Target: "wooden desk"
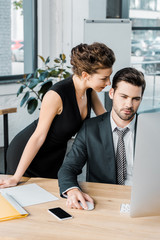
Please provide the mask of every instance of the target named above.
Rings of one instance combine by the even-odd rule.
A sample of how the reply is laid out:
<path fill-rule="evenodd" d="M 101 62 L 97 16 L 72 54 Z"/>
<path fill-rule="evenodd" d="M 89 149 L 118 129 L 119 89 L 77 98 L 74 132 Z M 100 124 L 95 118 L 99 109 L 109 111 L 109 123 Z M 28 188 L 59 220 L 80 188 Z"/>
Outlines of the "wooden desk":
<path fill-rule="evenodd" d="M 83 189 L 91 195 L 96 201 L 95 209 L 92 211 L 68 209 L 65 205 L 66 200 L 61 198 L 56 201 L 26 207 L 26 210 L 31 214 L 25 218 L 12 220 L 4 222 L 0 222 L 0 239 L 11 240 L 28 239 L 35 240 L 46 240 L 50 239 L 55 240 L 79 240 L 83 239 L 88 240 L 141 240 L 149 240 L 160 239 L 160 217 L 137 218 L 135 219 L 130 218 L 129 215 L 120 215 L 120 205 L 123 203 L 129 203 L 130 195 L 130 187 L 126 186 L 120 186 L 104 184 L 90 183 L 82 183 Z M 59 197 L 59 192 L 57 180 L 37 178 L 31 178 L 24 184 L 32 183 L 36 183 L 56 196 Z M 58 206 L 72 214 L 74 218 L 68 220 L 60 221 L 46 211 L 49 208 L 58 207 Z"/>

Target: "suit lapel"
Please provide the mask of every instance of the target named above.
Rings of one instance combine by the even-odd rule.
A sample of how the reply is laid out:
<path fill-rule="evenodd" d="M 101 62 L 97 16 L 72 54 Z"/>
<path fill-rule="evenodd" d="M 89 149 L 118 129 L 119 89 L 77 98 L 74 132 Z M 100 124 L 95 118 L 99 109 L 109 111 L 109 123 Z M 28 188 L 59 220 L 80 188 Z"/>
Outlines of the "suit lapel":
<path fill-rule="evenodd" d="M 110 118 L 110 113 L 105 113 L 107 114 L 104 114 L 102 119 L 99 125 L 100 133 L 100 134 L 102 141 L 104 149 L 104 155 L 108 157 L 106 158 L 112 158 L 110 159 L 114 158 L 115 160 L 115 154 L 114 150 L 113 139 L 111 127 Z"/>

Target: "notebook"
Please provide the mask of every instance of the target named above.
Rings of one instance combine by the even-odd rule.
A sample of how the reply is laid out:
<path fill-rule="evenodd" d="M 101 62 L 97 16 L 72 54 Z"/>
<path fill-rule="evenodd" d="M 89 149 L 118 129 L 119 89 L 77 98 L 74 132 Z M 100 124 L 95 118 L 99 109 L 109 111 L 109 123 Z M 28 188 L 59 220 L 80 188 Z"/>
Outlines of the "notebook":
<path fill-rule="evenodd" d="M 8 194 L 4 193 L 1 193 L 0 196 L 0 221 L 4 221 L 14 219 L 25 217 L 29 214 L 15 201 L 15 199 Z"/>

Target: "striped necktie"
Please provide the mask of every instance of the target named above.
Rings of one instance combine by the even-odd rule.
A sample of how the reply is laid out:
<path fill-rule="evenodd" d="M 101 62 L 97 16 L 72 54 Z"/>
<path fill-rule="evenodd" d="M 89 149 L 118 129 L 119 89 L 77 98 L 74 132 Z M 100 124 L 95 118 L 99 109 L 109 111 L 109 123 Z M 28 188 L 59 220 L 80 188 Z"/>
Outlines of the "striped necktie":
<path fill-rule="evenodd" d="M 119 128 L 115 128 L 115 132 L 116 132 L 118 136 L 118 140 L 116 156 L 116 162 L 117 178 L 117 184 L 124 185 L 124 182 L 127 176 L 126 161 L 126 155 L 125 150 L 124 139 L 123 139 L 125 135 L 129 130 L 128 126 L 127 128 L 126 128 L 122 130 L 117 129 Z"/>

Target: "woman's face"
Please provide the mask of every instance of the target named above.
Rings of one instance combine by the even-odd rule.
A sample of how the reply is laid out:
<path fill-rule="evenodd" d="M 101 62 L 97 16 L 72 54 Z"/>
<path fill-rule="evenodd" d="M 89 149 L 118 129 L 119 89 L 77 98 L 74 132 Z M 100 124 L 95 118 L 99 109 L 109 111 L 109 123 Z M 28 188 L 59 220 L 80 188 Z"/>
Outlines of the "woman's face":
<path fill-rule="evenodd" d="M 107 86 L 111 85 L 110 78 L 110 77 L 112 73 L 112 68 L 108 68 L 104 69 L 100 69 L 96 71 L 98 72 L 88 76 L 88 81 L 89 87 L 96 91 L 96 92 L 100 92 Z"/>

